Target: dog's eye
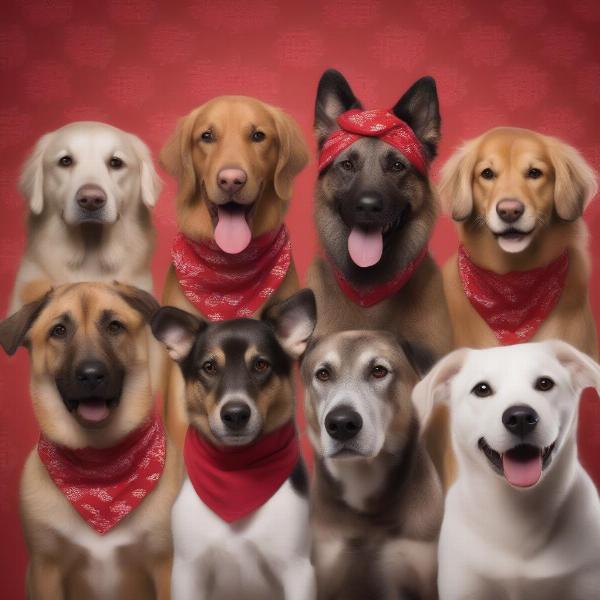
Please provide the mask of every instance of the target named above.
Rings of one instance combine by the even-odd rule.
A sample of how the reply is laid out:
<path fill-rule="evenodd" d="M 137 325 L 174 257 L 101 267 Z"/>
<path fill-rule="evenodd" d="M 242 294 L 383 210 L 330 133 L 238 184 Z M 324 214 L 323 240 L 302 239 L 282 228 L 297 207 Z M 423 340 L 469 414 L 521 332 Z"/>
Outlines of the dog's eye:
<path fill-rule="evenodd" d="M 58 162 L 58 165 L 62 167 L 68 167 L 72 165 L 73 164 L 73 160 L 71 156 L 67 155 L 65 155 L 60 158 Z"/>
<path fill-rule="evenodd" d="M 259 358 L 254 361 L 253 368 L 255 371 L 261 373 L 267 371 L 270 366 L 269 362 L 267 360 L 260 358 Z"/>
<path fill-rule="evenodd" d="M 375 365 L 372 370 L 371 372 L 372 376 L 378 379 L 381 379 L 387 376 L 388 372 L 387 368 L 381 365 Z"/>
<path fill-rule="evenodd" d="M 211 375 L 215 375 L 217 371 L 217 366 L 214 360 L 206 360 L 202 365 L 202 369 L 206 374 Z"/>
<path fill-rule="evenodd" d="M 482 170 L 481 175 L 482 178 L 489 180 L 494 179 L 495 175 L 494 171 L 490 168 L 486 168 Z"/>
<path fill-rule="evenodd" d="M 113 335 L 116 335 L 124 331 L 125 331 L 126 328 L 124 324 L 117 320 L 113 320 L 108 323 L 107 328 L 108 332 Z"/>
<path fill-rule="evenodd" d="M 251 135 L 250 137 L 253 142 L 259 142 L 263 141 L 266 137 L 265 133 L 261 131 L 254 131 Z"/>
<path fill-rule="evenodd" d="M 402 171 L 405 169 L 405 165 L 400 161 L 395 161 L 392 165 L 392 170 L 398 172 Z"/>
<path fill-rule="evenodd" d="M 479 397 L 487 397 L 493 395 L 493 390 L 490 385 L 486 382 L 480 382 L 475 385 L 471 391 L 474 394 Z"/>
<path fill-rule="evenodd" d="M 111 169 L 118 170 L 124 167 L 124 162 L 121 158 L 114 156 L 112 157 L 111 157 L 108 164 Z"/>
<path fill-rule="evenodd" d="M 330 373 L 328 369 L 324 368 L 321 368 L 316 371 L 315 376 L 318 380 L 324 382 L 329 380 L 330 378 Z"/>
<path fill-rule="evenodd" d="M 527 178 L 536 179 L 540 178 L 543 174 L 541 170 L 537 168 L 530 168 L 527 173 Z"/>
<path fill-rule="evenodd" d="M 343 160 L 345 161 L 341 161 L 340 164 L 343 169 L 347 171 L 349 171 L 353 170 L 354 165 L 353 165 L 352 161 L 348 160 Z"/>
<path fill-rule="evenodd" d="M 545 392 L 551 390 L 555 385 L 554 381 L 548 377 L 541 377 L 536 380 L 535 385 L 535 389 L 539 391 Z"/>
<path fill-rule="evenodd" d="M 210 143 L 214 142 L 214 136 L 212 131 L 211 130 L 207 130 L 202 133 L 200 137 L 202 141 L 206 143 Z"/>
<path fill-rule="evenodd" d="M 50 336 L 54 338 L 63 338 L 67 335 L 67 331 L 66 327 L 62 324 L 56 324 L 50 331 Z"/>

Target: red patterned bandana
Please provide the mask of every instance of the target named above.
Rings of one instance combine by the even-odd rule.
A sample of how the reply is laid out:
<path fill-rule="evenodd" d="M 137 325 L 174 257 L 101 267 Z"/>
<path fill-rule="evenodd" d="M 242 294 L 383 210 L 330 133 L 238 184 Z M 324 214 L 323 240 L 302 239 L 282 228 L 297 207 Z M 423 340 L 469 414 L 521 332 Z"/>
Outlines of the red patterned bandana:
<path fill-rule="evenodd" d="M 356 304 L 364 308 L 372 306 L 384 300 L 399 291 L 409 280 L 427 255 L 429 247 L 425 246 L 416 258 L 391 279 L 381 284 L 367 288 L 356 289 L 332 263 L 331 264 L 333 271 L 339 286 L 347 297 Z"/>
<path fill-rule="evenodd" d="M 204 315 L 211 321 L 217 321 L 235 318 L 251 317 L 279 287 L 287 274 L 291 261 L 291 245 L 286 228 L 283 224 L 279 229 L 268 232 L 252 240 L 247 248 L 238 254 L 230 254 L 221 250 L 214 241 L 202 242 L 193 241 L 181 234 L 177 235 L 172 250 L 172 257 L 177 279 L 187 299 Z"/>
<path fill-rule="evenodd" d="M 186 435 L 184 447 L 184 459 L 188 476 L 199 498 L 224 521 L 233 522 L 247 516 L 262 506 L 272 497 L 291 474 L 299 459 L 299 446 L 294 424 L 290 422 L 275 431 L 260 438 L 251 445 L 236 447 L 216 447 L 200 435 L 195 428 L 189 427 Z"/>
<path fill-rule="evenodd" d="M 465 293 L 474 308 L 493 331 L 500 343 L 504 345 L 526 342 L 533 336 L 558 302 L 565 284 L 568 268 L 568 255 L 566 251 L 558 258 L 546 266 L 527 271 L 499 274 L 481 268 L 473 263 L 462 244 L 458 252 L 458 269 Z"/>
<path fill-rule="evenodd" d="M 319 173 L 332 163 L 337 156 L 362 137 L 376 137 L 398 149 L 422 175 L 426 175 L 428 164 L 422 145 L 409 125 L 388 111 L 384 110 L 366 110 L 352 109 L 339 116 L 337 120 L 340 129 L 333 132 L 324 143 L 319 156 Z"/>
<path fill-rule="evenodd" d="M 41 434 L 38 446 L 38 453 L 51 478 L 75 509 L 88 524 L 100 534 L 104 534 L 115 526 L 139 505 L 158 483 L 164 469 L 166 453 L 166 439 L 162 422 L 156 415 L 115 447 L 103 449 L 92 448 L 70 449 L 57 445 Z"/>

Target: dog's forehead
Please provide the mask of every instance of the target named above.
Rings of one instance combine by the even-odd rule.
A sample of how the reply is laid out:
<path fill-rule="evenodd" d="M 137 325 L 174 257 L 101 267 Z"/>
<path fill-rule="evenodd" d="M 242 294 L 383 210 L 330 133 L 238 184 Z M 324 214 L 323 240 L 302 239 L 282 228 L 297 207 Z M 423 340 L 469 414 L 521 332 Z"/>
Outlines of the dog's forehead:
<path fill-rule="evenodd" d="M 226 356 L 236 356 L 245 357 L 248 350 L 253 350 L 257 352 L 271 354 L 283 352 L 275 337 L 273 329 L 261 321 L 252 319 L 237 319 L 229 321 L 225 321 L 213 324 L 208 328 L 204 336 L 204 348 L 213 350 L 218 349 Z"/>
<path fill-rule="evenodd" d="M 132 151 L 127 135 L 123 132 L 111 126 L 96 122 L 75 122 L 55 131 L 47 148 L 50 153 L 63 150 L 88 154 L 88 153 L 102 155 L 106 153 L 119 151 L 128 153 Z"/>
<path fill-rule="evenodd" d="M 521 158 L 544 160 L 548 159 L 548 153 L 546 144 L 543 138 L 539 134 L 525 129 L 511 128 L 498 128 L 491 131 L 484 135 L 479 146 L 479 158 L 494 157 L 501 159 L 515 161 Z"/>
<path fill-rule="evenodd" d="M 196 116 L 195 123 L 196 129 L 212 125 L 212 126 L 231 127 L 250 125 L 260 126 L 273 125 L 273 120 L 272 115 L 265 104 L 256 99 L 238 96 L 228 96 L 214 99 L 201 107 Z"/>

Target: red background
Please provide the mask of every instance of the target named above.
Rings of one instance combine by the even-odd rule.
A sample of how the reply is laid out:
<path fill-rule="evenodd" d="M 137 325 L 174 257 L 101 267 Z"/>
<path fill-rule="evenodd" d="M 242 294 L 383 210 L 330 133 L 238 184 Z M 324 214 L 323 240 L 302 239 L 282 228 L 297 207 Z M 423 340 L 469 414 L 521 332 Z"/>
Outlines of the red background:
<path fill-rule="evenodd" d="M 498 124 L 521 126 L 560 136 L 579 148 L 597 170 L 600 166 L 600 148 L 597 142 L 600 108 L 600 4 L 594 0 L 561 3 L 541 0 L 483 3 L 473 0 L 431 0 L 415 4 L 378 0 L 331 0 L 321 3 L 229 0 L 207 1 L 108 0 L 96 4 L 73 0 L 3 2 L 0 30 L 0 244 L 0 312 L 4 314 L 24 242 L 24 203 L 16 190 L 17 177 L 26 154 L 40 135 L 76 119 L 102 120 L 140 135 L 156 154 L 181 115 L 215 95 L 237 93 L 251 95 L 287 109 L 301 124 L 312 145 L 312 113 L 317 82 L 325 67 L 339 67 L 367 107 L 390 107 L 416 78 L 429 73 L 437 79 L 443 118 L 443 136 L 434 174 L 460 141 Z M 17 485 L 23 460 L 37 437 L 27 392 L 28 354 L 22 349 L 15 358 L 0 357 L 0 582 L 3 599 L 23 598 L 23 576 L 26 558 L 17 516 Z M 315 160 L 297 179 L 294 199 L 288 216 L 298 269 L 303 276 L 316 247 L 312 219 L 312 188 L 316 175 Z M 174 231 L 173 182 L 163 173 L 166 186 L 153 216 L 159 232 L 154 264 L 155 290 L 161 292 Z M 600 404 L 587 404 L 581 415 L 586 464 L 600 482 Z M 441 217 L 431 244 L 435 258 L 443 262 L 456 248 L 454 226 Z M 591 230 L 591 252 L 595 257 L 600 249 L 600 205 L 592 204 L 585 216 Z M 600 318 L 600 263 L 595 265 L 590 289 L 594 313 Z"/>

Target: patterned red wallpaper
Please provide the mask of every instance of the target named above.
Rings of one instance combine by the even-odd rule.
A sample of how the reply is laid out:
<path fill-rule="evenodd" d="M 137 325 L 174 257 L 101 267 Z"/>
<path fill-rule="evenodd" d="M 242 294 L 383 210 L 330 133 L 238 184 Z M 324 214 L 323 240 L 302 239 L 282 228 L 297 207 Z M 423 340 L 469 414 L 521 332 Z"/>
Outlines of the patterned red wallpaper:
<path fill-rule="evenodd" d="M 107 0 L 101 3 L 70 0 L 10 0 L 3 2 L 0 29 L 0 309 L 3 315 L 24 242 L 24 203 L 15 189 L 22 159 L 40 135 L 67 122 L 82 119 L 104 120 L 140 135 L 157 153 L 180 115 L 213 96 L 231 92 L 252 95 L 285 108 L 299 120 L 310 143 L 316 81 L 326 67 L 340 68 L 367 107 L 389 107 L 418 76 L 431 73 L 437 80 L 443 116 L 443 138 L 434 173 L 460 141 L 495 125 L 525 126 L 562 137 L 579 148 L 595 167 L 600 170 L 600 36 L 600 4 L 595 0 L 529 0 L 483 3 L 473 0 L 433 0 L 411 3 L 383 0 L 333 0 L 287 3 L 270 0 L 187 0 L 163 2 L 156 0 Z M 26 558 L 17 517 L 17 491 L 20 468 L 37 435 L 27 392 L 27 354 L 22 349 L 13 360 L 0 355 L 0 587 L 4 599 L 23 598 L 23 576 Z M 288 219 L 299 271 L 303 274 L 315 250 L 311 198 L 316 169 L 314 160 L 299 178 Z M 164 173 L 166 186 L 154 214 L 159 233 L 154 266 L 156 291 L 160 293 L 174 235 L 173 181 Z M 600 482 L 600 403 L 589 401 L 581 411 L 584 462 Z M 431 245 L 436 258 L 443 262 L 455 248 L 456 239 L 451 221 L 441 218 Z M 591 206 L 585 216 L 592 232 L 590 246 L 593 257 L 600 252 L 600 203 Z M 600 319 L 600 262 L 595 262 L 591 294 L 595 315 Z"/>

